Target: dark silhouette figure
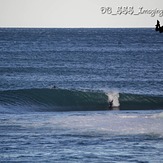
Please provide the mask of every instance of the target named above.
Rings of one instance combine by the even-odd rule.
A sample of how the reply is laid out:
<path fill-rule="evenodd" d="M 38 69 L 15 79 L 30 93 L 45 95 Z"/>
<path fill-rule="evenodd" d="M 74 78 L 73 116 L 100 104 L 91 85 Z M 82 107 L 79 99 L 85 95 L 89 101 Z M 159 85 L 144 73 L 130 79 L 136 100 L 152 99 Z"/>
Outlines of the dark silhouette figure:
<path fill-rule="evenodd" d="M 109 103 L 109 108 L 112 109 L 113 107 L 113 101 L 112 99 Z"/>
<path fill-rule="evenodd" d="M 158 21 L 157 19 L 157 24 L 154 26 L 156 26 L 155 30 L 158 31 L 159 31 L 160 25 L 159 19 Z"/>
<path fill-rule="evenodd" d="M 50 87 L 52 88 L 50 89 L 54 89 L 58 88 L 54 85 Z"/>
<path fill-rule="evenodd" d="M 157 24 L 154 26 L 156 26 L 155 30 L 160 32 L 161 34 L 163 31 L 163 26 L 160 26 L 160 24 L 159 20 L 157 20 Z"/>

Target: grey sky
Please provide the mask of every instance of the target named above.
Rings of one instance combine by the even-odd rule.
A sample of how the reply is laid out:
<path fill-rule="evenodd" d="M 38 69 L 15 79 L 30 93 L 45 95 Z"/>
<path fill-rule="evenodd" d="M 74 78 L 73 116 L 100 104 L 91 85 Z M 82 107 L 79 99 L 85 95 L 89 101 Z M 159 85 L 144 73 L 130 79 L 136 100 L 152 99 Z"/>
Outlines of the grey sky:
<path fill-rule="evenodd" d="M 163 0 L 156 0 L 152 1 L 146 0 L 89 0 L 0 0 L 0 27 L 153 27 L 158 19 L 163 23 Z M 118 7 L 133 7 L 131 11 L 125 14 L 121 13 L 120 15 L 112 15 L 117 13 Z M 109 10 L 110 12 L 112 8 L 112 13 L 108 14 L 103 9 L 103 15 L 100 7 L 110 7 Z M 152 14 L 156 11 L 155 15 Z M 141 9 L 139 8 L 144 7 Z"/>

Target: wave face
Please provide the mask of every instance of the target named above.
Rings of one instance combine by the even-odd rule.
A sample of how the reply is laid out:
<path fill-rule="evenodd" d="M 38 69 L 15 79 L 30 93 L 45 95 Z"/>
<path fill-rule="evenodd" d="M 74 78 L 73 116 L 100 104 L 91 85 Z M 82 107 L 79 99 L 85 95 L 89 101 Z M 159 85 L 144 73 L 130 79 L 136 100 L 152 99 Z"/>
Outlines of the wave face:
<path fill-rule="evenodd" d="M 115 99 L 112 97 L 116 97 L 115 102 L 116 103 L 115 108 L 118 109 L 125 110 L 156 109 L 163 109 L 163 97 L 150 96 L 144 95 L 140 95 L 112 93 L 94 92 L 72 90 L 60 89 L 23 89 L 19 90 L 14 90 L 0 91 L 0 112 L 21 111 L 44 111 L 42 112 L 51 111 L 80 111 L 103 110 L 109 110 L 109 101 Z M 113 103 L 113 110 L 114 108 L 114 101 Z"/>
<path fill-rule="evenodd" d="M 106 109 L 108 106 L 107 100 L 107 96 L 103 93 L 84 92 L 80 91 L 69 90 L 61 89 L 24 89 L 20 90 L 0 91 L 0 101 L 1 105 L 9 107 L 10 106 L 24 106 L 26 110 L 39 111 L 80 111 L 93 110 Z"/>

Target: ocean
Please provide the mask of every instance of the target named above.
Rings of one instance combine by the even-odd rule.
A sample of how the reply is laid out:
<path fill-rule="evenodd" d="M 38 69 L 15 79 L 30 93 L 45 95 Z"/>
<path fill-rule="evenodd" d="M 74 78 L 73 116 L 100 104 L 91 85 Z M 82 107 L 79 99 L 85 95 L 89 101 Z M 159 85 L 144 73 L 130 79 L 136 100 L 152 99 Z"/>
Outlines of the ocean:
<path fill-rule="evenodd" d="M 32 28 L 0 28 L 0 162 L 66 162 L 74 163 L 78 162 L 111 163 L 123 162 L 146 163 L 161 163 L 163 159 L 163 35 L 150 28 L 89 28 L 79 28 L 75 29 L 71 28 L 42 29 Z"/>

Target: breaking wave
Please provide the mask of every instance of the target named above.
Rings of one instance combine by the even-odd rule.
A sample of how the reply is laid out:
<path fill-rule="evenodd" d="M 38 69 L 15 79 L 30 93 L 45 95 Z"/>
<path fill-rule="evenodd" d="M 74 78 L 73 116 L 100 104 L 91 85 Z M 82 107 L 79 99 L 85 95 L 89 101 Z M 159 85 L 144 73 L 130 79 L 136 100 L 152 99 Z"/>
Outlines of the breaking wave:
<path fill-rule="evenodd" d="M 28 89 L 12 90 L 0 91 L 0 112 L 21 111 L 40 111 L 44 112 L 49 111 L 80 111 L 103 110 L 109 110 L 109 102 L 113 99 L 113 108 L 124 110 L 138 110 L 143 109 L 141 110 L 150 109 L 163 109 L 163 97 L 158 96 L 137 95 L 111 92 L 109 93 L 100 92 L 82 91 L 75 90 L 59 89 L 49 89 L 46 88 L 42 89 Z"/>

